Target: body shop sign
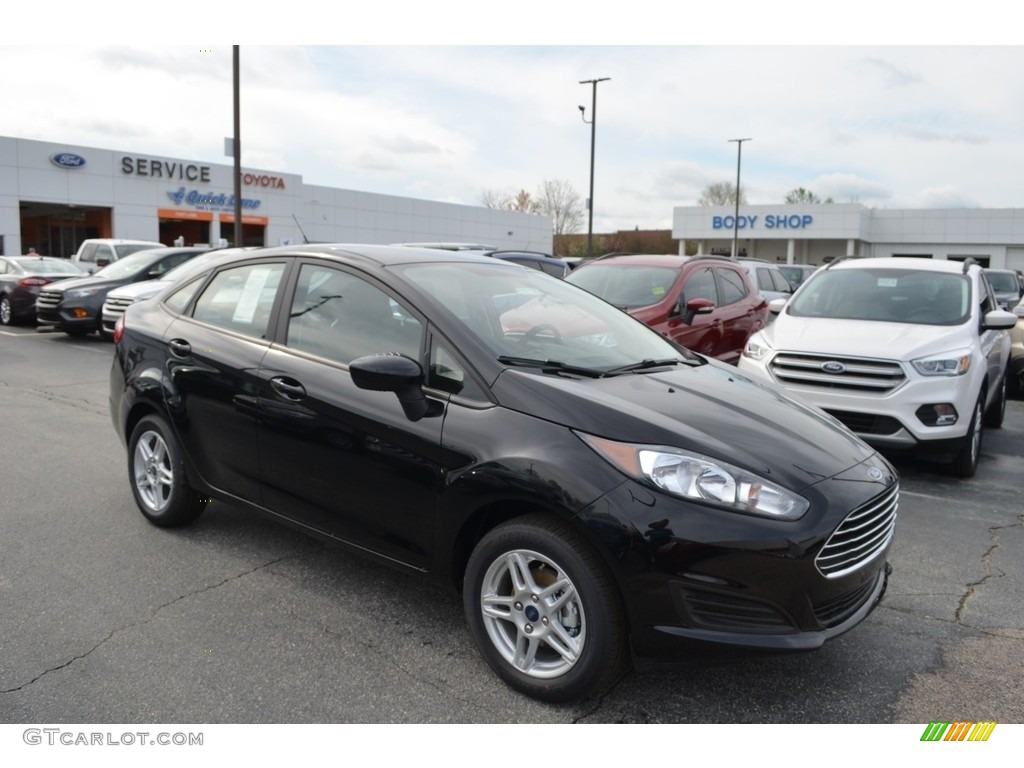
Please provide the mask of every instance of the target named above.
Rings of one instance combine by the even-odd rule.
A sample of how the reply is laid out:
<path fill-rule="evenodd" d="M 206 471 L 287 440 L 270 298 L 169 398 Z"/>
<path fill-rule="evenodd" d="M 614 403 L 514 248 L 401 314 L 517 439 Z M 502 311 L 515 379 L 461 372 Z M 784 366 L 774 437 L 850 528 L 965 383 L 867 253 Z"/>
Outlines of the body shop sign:
<path fill-rule="evenodd" d="M 813 222 L 813 216 L 809 214 L 780 215 L 770 214 L 765 216 L 762 223 L 760 215 L 741 215 L 737 218 L 730 215 L 712 217 L 712 229 L 754 229 L 758 227 L 771 230 L 776 229 L 805 229 L 811 226 Z"/>

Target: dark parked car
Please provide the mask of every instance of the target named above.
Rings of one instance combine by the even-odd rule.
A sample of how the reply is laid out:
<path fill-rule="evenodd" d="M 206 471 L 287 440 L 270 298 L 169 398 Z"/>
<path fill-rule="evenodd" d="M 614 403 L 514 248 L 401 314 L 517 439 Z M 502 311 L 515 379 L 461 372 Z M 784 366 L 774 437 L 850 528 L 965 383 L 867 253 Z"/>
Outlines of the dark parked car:
<path fill-rule="evenodd" d="M 719 257 L 688 257 L 669 255 L 613 254 L 587 262 L 574 269 L 566 279 L 624 310 L 672 340 L 692 350 L 729 362 L 737 362 L 747 340 L 755 332 L 769 323 L 768 303 L 757 291 L 746 271 L 735 262 Z"/>
<path fill-rule="evenodd" d="M 19 321 L 34 321 L 36 316 L 36 302 L 41 287 L 60 280 L 85 275 L 82 271 L 66 260 L 48 257 L 34 256 L 9 256 L 0 258 L 0 325 L 10 325 Z"/>
<path fill-rule="evenodd" d="M 61 282 L 40 291 L 36 307 L 38 323 L 53 326 L 72 336 L 79 336 L 101 330 L 102 306 L 106 296 L 112 289 L 131 283 L 158 278 L 178 265 L 199 254 L 209 252 L 209 248 L 162 248 L 138 251 L 120 259 L 89 276 Z"/>
<path fill-rule="evenodd" d="M 705 642 L 768 649 L 813 649 L 864 620 L 883 595 L 897 504 L 897 477 L 887 462 L 831 418 L 722 364 L 685 350 L 606 303 L 560 279 L 488 258 L 400 247 L 336 245 L 276 248 L 228 259 L 152 300 L 130 306 L 117 324 L 110 394 L 112 421 L 127 450 L 127 479 L 141 513 L 159 527 L 189 524 L 214 497 L 263 514 L 418 575 L 432 575 L 462 589 L 468 625 L 485 659 L 510 686 L 543 700 L 560 701 L 594 694 L 613 684 L 636 654 L 662 656 Z"/>

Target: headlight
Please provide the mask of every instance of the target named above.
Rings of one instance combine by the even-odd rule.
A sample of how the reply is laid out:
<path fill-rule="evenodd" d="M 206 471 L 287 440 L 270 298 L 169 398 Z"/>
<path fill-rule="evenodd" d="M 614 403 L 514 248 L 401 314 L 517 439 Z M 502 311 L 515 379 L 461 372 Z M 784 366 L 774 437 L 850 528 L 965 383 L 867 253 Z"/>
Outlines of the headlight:
<path fill-rule="evenodd" d="M 764 341 L 763 337 L 759 334 L 754 334 L 747 342 L 743 350 L 743 356 L 756 361 L 764 359 L 769 353 L 771 349 Z"/>
<path fill-rule="evenodd" d="M 717 459 L 668 447 L 622 443 L 579 433 L 584 442 L 612 464 L 633 478 L 651 483 L 670 494 L 697 502 L 725 508 L 734 511 L 787 521 L 796 520 L 803 516 L 809 507 L 809 503 L 805 498 L 754 474 Z"/>
<path fill-rule="evenodd" d="M 911 361 L 913 366 L 922 376 L 959 376 L 967 373 L 971 364 L 971 352 L 964 350 L 933 356 Z"/>
<path fill-rule="evenodd" d="M 85 288 L 81 289 L 69 290 L 65 293 L 65 298 L 70 299 L 79 299 L 94 295 L 96 293 L 101 289 L 98 288 Z"/>

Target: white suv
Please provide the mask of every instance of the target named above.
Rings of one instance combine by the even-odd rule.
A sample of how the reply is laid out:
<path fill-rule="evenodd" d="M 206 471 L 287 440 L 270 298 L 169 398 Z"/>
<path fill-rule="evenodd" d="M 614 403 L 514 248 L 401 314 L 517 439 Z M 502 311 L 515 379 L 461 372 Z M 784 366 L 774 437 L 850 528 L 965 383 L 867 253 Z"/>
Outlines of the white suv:
<path fill-rule="evenodd" d="M 972 477 L 978 464 L 983 426 L 1001 427 L 1005 406 L 1010 339 L 1008 332 L 1018 318 L 1000 308 L 981 267 L 973 262 L 898 258 L 841 259 L 818 271 L 803 284 L 789 302 L 772 302 L 772 310 L 781 313 L 772 325 L 750 337 L 739 363 L 740 369 L 770 379 L 837 418 L 862 439 L 883 449 L 911 450 L 950 462 L 955 475 Z"/>
<path fill-rule="evenodd" d="M 90 274 L 107 265 L 123 257 L 141 250 L 165 247 L 162 243 L 154 241 L 102 238 L 86 239 L 70 259 L 74 264 L 84 271 Z"/>

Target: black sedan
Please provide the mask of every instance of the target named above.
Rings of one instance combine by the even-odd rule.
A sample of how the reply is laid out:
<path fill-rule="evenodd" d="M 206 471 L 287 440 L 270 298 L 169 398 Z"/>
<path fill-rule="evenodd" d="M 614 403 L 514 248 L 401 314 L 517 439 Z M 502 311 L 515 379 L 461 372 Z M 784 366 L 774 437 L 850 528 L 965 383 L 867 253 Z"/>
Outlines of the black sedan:
<path fill-rule="evenodd" d="M 36 304 L 37 320 L 41 325 L 53 326 L 72 336 L 78 336 L 101 330 L 102 306 L 106 296 L 112 290 L 126 284 L 158 278 L 170 270 L 197 255 L 208 252 L 208 248 L 194 247 L 190 248 L 163 248 L 142 250 L 120 259 L 89 276 L 63 282 L 41 290 Z"/>
<path fill-rule="evenodd" d="M 338 245 L 277 248 L 224 260 L 154 299 L 130 306 L 116 325 L 110 396 L 112 421 L 127 450 L 128 483 L 141 513 L 159 527 L 194 522 L 212 498 L 225 500 L 400 568 L 445 580 L 462 590 L 468 625 L 486 662 L 513 688 L 552 702 L 593 695 L 614 684 L 634 654 L 660 657 L 702 643 L 780 650 L 813 649 L 864 620 L 885 591 L 898 496 L 897 477 L 887 462 L 833 419 L 736 369 L 687 351 L 591 294 L 548 275 L 487 258 L 399 247 Z"/>
<path fill-rule="evenodd" d="M 10 325 L 20 321 L 34 321 L 36 316 L 36 302 L 41 287 L 60 280 L 83 276 L 84 272 L 67 260 L 40 256 L 9 256 L 0 258 L 0 325 Z"/>

